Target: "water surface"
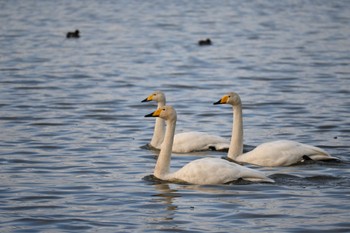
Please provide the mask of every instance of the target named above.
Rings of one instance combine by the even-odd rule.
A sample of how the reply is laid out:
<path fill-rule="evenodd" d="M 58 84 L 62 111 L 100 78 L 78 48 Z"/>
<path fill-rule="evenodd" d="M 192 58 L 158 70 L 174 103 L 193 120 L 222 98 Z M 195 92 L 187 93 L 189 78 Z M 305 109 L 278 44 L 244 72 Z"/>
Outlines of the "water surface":
<path fill-rule="evenodd" d="M 350 3 L 346 1 L 230 1 L 225 2 L 205 1 L 58 1 L 4 1 L 0 3 L 0 178 L 0 232 L 270 232 L 349 232 L 350 168 L 349 160 L 350 106 Z M 154 120 L 142 117 L 155 110 L 155 104 L 140 102 L 157 88 L 166 92 L 168 103 L 176 107 L 178 114 L 177 132 L 199 130 L 230 138 L 233 110 L 228 106 L 212 106 L 213 102 L 229 91 L 240 93 L 243 103 L 245 144 L 253 146 L 276 139 L 288 139 L 318 146 L 344 161 L 328 163 L 320 162 L 280 168 L 256 168 L 270 174 L 276 184 L 238 182 L 228 185 L 202 186 L 162 183 L 149 178 L 152 173 L 157 152 L 139 148 L 150 141 Z M 177 168 L 190 161 L 204 156 L 225 157 L 224 152 L 200 152 L 173 156 L 172 167 Z M 66 31 L 81 30 L 81 38 L 70 40 L 65 38 Z M 210 37 L 214 45 L 205 47 L 198 46 L 196 41 Z"/>

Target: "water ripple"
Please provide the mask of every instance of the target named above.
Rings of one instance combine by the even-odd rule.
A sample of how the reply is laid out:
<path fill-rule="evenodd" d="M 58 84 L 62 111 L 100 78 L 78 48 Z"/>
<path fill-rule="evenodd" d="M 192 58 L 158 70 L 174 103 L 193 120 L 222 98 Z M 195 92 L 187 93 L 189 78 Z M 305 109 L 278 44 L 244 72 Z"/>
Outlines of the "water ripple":
<path fill-rule="evenodd" d="M 236 2 L 196 1 L 170 2 L 161 5 L 157 0 L 105 2 L 95 1 L 74 1 L 52 2 L 39 0 L 35 5 L 24 1 L 4 1 L 1 5 L 0 19 L 6 23 L 0 30 L 0 94 L 0 226 L 2 232 L 79 232 L 83 231 L 104 232 L 345 232 L 349 230 L 348 203 L 350 182 L 349 143 L 350 122 L 349 79 L 349 3 L 345 1 L 322 1 L 322 5 L 309 1 L 244 1 Z M 232 108 L 228 106 L 213 107 L 212 103 L 231 90 L 240 94 L 243 102 L 244 130 L 244 152 L 264 142 L 281 139 L 289 139 L 321 147 L 342 160 L 329 162 L 308 162 L 294 166 L 273 168 L 251 167 L 263 171 L 276 180 L 275 184 L 253 183 L 240 180 L 226 185 L 201 186 L 185 184 L 173 184 L 157 180 L 152 174 L 158 152 L 140 147 L 150 142 L 155 120 L 142 117 L 156 108 L 156 102 L 146 104 L 139 102 L 156 89 L 167 93 L 167 103 L 175 106 L 178 113 L 177 132 L 202 131 L 231 138 Z M 176 169 L 195 159 L 206 156 L 225 158 L 227 152 L 206 151 L 172 156 L 172 168 Z M 66 32 L 77 29 L 81 31 L 80 39 L 66 39 Z M 197 45 L 198 39 L 209 38 L 214 42 L 211 46 L 202 47 Z"/>

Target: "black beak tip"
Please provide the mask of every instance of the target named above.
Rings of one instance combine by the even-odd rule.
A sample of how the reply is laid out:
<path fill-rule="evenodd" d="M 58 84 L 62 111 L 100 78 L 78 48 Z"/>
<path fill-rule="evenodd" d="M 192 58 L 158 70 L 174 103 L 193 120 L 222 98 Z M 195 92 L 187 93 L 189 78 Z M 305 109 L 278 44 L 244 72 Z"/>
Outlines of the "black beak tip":
<path fill-rule="evenodd" d="M 144 116 L 145 117 L 153 117 L 153 112 L 151 113 Z"/>
<path fill-rule="evenodd" d="M 222 103 L 220 103 L 221 100 L 218 101 L 213 103 L 213 105 L 217 105 Z"/>
<path fill-rule="evenodd" d="M 141 101 L 142 102 L 148 102 L 147 98 Z"/>

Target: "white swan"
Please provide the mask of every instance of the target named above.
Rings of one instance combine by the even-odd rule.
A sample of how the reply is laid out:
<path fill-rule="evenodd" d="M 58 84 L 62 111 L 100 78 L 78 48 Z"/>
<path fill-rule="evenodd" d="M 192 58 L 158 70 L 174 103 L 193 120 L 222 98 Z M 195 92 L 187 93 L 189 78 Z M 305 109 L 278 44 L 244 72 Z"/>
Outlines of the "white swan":
<path fill-rule="evenodd" d="M 305 158 L 315 160 L 326 160 L 337 159 L 337 158 L 330 156 L 327 152 L 320 148 L 314 146 L 308 145 L 293 141 L 285 140 L 281 140 L 264 143 L 258 146 L 253 150 L 243 154 L 243 129 L 242 108 L 241 99 L 237 93 L 231 92 L 224 96 L 217 102 L 213 104 L 229 104 L 233 106 L 233 114 L 234 118 L 233 122 L 231 143 L 228 154 L 228 158 L 238 162 L 247 163 L 262 166 L 288 166 L 303 161 Z"/>
<path fill-rule="evenodd" d="M 180 169 L 175 172 L 171 173 L 170 170 L 171 153 L 173 144 L 177 115 L 175 109 L 170 106 L 164 106 L 159 108 L 154 112 L 144 116 L 147 117 L 160 117 L 166 121 L 166 129 L 164 138 L 154 171 L 154 176 L 162 180 L 173 182 L 184 182 L 192 184 L 206 185 L 217 184 L 224 184 L 241 178 L 245 180 L 253 181 L 274 182 L 273 180 L 265 176 L 262 172 L 253 170 L 234 163 L 229 162 L 229 161 L 217 158 L 203 158 L 190 162 Z"/>
<path fill-rule="evenodd" d="M 186 153 L 196 151 L 202 151 L 211 149 L 216 150 L 228 150 L 229 146 L 229 140 L 222 137 L 201 132 L 183 132 L 175 135 L 173 145 L 172 152 L 177 153 Z M 160 149 L 162 143 L 164 138 L 165 130 L 165 123 L 163 119 L 157 118 L 155 124 L 153 136 L 151 141 L 149 145 L 153 148 Z M 166 103 L 166 99 L 164 93 L 160 91 L 156 91 L 150 95 L 141 102 L 145 102 L 154 101 L 158 103 L 158 108 L 163 107 Z"/>

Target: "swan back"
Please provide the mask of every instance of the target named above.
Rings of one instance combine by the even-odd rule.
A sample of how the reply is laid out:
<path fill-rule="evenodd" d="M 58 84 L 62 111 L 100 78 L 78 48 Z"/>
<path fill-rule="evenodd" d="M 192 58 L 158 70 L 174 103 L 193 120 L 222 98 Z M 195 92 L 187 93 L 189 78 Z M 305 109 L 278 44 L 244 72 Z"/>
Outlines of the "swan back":
<path fill-rule="evenodd" d="M 327 152 L 320 148 L 313 146 L 305 144 L 300 143 L 295 141 L 285 140 L 278 140 L 261 144 L 251 151 L 241 155 L 236 158 L 237 161 L 249 163 L 262 166 L 289 166 L 300 162 L 304 160 L 304 156 L 306 156 L 313 160 L 321 160 L 334 159 L 334 157 L 331 157 Z"/>
<path fill-rule="evenodd" d="M 237 180 L 242 179 L 251 181 L 274 182 L 273 180 L 265 176 L 262 172 L 258 171 L 230 162 L 226 160 L 215 158 L 204 158 L 195 160 L 187 164 L 181 169 L 174 173 L 170 173 L 167 178 L 170 180 L 178 181 L 178 180 L 193 184 L 205 185 L 216 184 L 223 184 Z"/>
<path fill-rule="evenodd" d="M 173 152 L 178 153 L 187 153 L 193 151 L 199 151 L 215 149 L 216 150 L 224 150 L 228 148 L 229 148 L 229 141 L 225 138 L 219 136 L 213 135 L 208 134 L 203 132 L 197 132 L 193 131 L 191 132 L 184 132 L 176 134 L 174 138 Z"/>

